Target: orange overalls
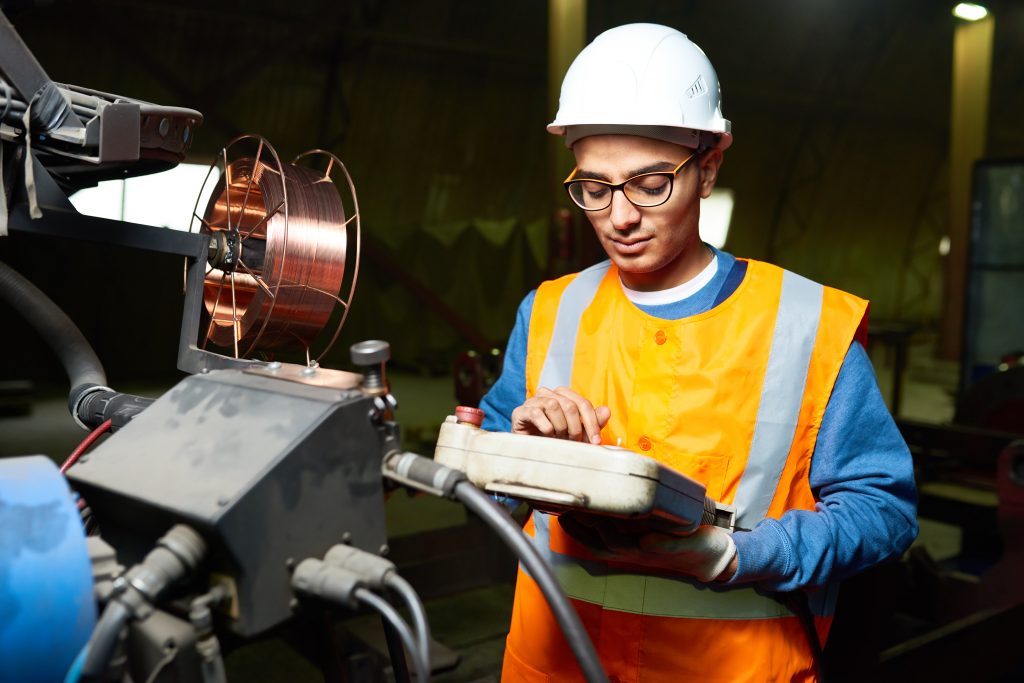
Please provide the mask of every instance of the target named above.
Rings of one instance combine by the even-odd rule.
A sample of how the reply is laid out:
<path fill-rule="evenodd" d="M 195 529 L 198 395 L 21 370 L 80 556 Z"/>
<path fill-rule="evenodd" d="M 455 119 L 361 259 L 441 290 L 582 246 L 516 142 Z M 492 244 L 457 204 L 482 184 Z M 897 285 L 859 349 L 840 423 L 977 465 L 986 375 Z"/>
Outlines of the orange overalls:
<path fill-rule="evenodd" d="M 711 498 L 737 507 L 737 527 L 752 528 L 764 517 L 780 517 L 786 510 L 815 508 L 808 476 L 818 430 L 832 389 L 851 342 L 865 332 L 867 302 L 764 263 L 750 261 L 743 281 L 727 299 L 705 313 L 675 321 L 658 319 L 641 311 L 623 295 L 616 268 L 607 261 L 582 272 L 540 285 L 530 320 L 526 369 L 527 397 L 541 387 L 569 386 L 596 405 L 609 405 L 612 418 L 602 431 L 603 444 L 618 444 L 654 458 L 704 483 Z M 535 511 L 526 529 L 536 547 L 547 557 L 580 616 L 612 681 L 686 681 L 717 682 L 814 680 L 811 651 L 798 619 L 781 602 L 750 587 L 728 588 L 598 559 L 562 531 L 557 518 Z M 502 681 L 579 681 L 581 673 L 535 582 L 520 567 Z M 836 591 L 834 585 L 808 594 L 821 640 L 827 636 Z"/>

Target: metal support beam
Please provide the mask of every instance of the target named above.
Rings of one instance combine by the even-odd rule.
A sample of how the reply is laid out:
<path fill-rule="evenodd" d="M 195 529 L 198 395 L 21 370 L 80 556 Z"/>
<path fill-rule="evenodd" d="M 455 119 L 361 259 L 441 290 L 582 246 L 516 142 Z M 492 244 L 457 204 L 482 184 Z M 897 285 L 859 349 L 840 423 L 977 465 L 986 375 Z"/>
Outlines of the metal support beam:
<path fill-rule="evenodd" d="M 10 232 L 91 242 L 172 255 L 179 255 L 205 263 L 209 240 L 205 235 L 79 214 L 38 159 L 33 157 L 37 196 L 42 215 L 40 219 L 32 219 L 26 200 L 17 196 L 10 209 Z"/>
<path fill-rule="evenodd" d="M 959 23 L 954 32 L 950 146 L 949 253 L 947 257 L 945 291 L 942 328 L 942 356 L 948 360 L 959 360 L 962 348 L 968 252 L 972 170 L 974 162 L 984 156 L 986 147 L 994 18 L 990 15 L 980 21 Z"/>
<path fill-rule="evenodd" d="M 586 18 L 587 0 L 549 0 L 548 65 L 548 115 L 553 118 L 558 109 L 561 83 L 565 73 L 586 42 Z M 570 203 L 560 185 L 565 176 L 574 163 L 572 153 L 565 148 L 564 141 L 561 137 L 551 136 L 548 143 L 549 171 L 548 175 L 551 192 L 551 230 L 566 229 L 564 220 L 558 219 L 559 209 L 567 209 Z M 566 264 L 554 264 L 556 255 L 549 251 L 547 269 L 552 274 Z M 557 240 L 549 240 L 550 245 Z M 571 238 L 576 241 L 577 235 Z"/>

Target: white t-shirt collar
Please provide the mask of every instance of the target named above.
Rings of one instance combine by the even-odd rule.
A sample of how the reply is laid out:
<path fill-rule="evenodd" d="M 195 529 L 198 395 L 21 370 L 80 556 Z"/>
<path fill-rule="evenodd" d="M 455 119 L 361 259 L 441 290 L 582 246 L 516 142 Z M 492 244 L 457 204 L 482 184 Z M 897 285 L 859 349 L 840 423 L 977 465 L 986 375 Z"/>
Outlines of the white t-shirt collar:
<path fill-rule="evenodd" d="M 710 282 L 716 274 L 718 269 L 718 256 L 714 254 L 712 260 L 700 273 L 690 280 L 674 287 L 668 289 L 656 291 L 639 291 L 630 289 L 620 282 L 624 293 L 629 300 L 637 305 L 650 306 L 674 303 L 685 299 L 695 294 Z"/>

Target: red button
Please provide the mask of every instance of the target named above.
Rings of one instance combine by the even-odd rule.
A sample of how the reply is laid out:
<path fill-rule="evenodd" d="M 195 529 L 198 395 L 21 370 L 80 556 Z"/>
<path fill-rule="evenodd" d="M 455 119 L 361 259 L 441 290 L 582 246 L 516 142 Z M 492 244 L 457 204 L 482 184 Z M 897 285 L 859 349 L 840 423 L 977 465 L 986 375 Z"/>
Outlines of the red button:
<path fill-rule="evenodd" d="M 454 412 L 459 423 L 467 423 L 480 428 L 485 414 L 483 410 L 477 408 L 466 406 L 458 406 Z"/>
<path fill-rule="evenodd" d="M 667 340 L 667 334 L 662 330 L 658 330 L 655 335 L 655 340 L 657 345 L 663 345 Z"/>
<path fill-rule="evenodd" d="M 639 446 L 642 450 L 646 451 L 651 450 L 652 444 L 649 438 L 645 436 L 641 436 L 638 442 Z"/>

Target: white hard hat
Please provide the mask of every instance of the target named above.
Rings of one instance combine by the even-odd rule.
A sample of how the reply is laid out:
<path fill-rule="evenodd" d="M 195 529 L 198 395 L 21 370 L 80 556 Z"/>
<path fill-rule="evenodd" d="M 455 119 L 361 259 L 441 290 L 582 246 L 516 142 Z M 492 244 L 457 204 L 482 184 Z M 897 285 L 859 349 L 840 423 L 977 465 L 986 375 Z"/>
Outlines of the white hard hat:
<path fill-rule="evenodd" d="M 571 147 L 577 139 L 590 135 L 612 133 L 632 134 L 666 140 L 693 148 L 710 147 L 727 148 L 732 142 L 731 123 L 722 116 L 717 74 L 704 52 L 681 32 L 666 26 L 640 23 L 616 27 L 601 34 L 581 51 L 569 68 L 562 83 L 558 114 L 546 128 L 550 133 L 566 136 L 566 146 Z"/>

